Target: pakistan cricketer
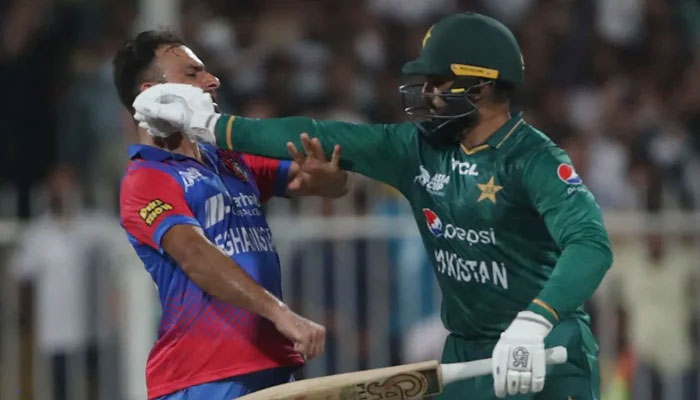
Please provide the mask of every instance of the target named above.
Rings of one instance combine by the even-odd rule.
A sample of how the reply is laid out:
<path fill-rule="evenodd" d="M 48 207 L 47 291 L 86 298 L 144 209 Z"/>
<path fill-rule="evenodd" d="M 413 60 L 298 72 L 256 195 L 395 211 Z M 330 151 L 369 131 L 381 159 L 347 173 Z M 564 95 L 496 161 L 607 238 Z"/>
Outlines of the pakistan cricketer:
<path fill-rule="evenodd" d="M 161 84 L 144 91 L 135 101 L 136 118 L 155 135 L 163 122 L 200 140 L 216 141 L 219 147 L 279 158 L 288 158 L 286 144 L 299 143 L 300 132 L 320 139 L 329 155 L 335 142 L 343 147 L 343 164 L 347 168 L 397 188 L 409 200 L 442 291 L 442 319 L 449 332 L 441 360 L 444 364 L 493 357 L 493 375 L 464 381 L 447 387 L 441 399 L 488 399 L 512 395 L 519 399 L 599 399 L 598 348 L 581 305 L 593 294 L 613 259 L 598 205 L 573 168 L 567 155 L 542 133 L 508 110 L 513 89 L 524 81 L 524 63 L 516 39 L 506 27 L 494 19 L 474 13 L 463 13 L 440 20 L 426 33 L 418 59 L 403 66 L 404 74 L 425 76 L 425 83 L 400 87 L 410 123 L 376 125 L 314 120 L 302 117 L 260 120 L 217 114 L 200 99 L 208 94 L 186 85 Z M 544 347 L 567 346 L 569 357 L 568 363 L 545 368 Z M 310 149 L 310 137 L 302 134 L 302 144 Z"/>

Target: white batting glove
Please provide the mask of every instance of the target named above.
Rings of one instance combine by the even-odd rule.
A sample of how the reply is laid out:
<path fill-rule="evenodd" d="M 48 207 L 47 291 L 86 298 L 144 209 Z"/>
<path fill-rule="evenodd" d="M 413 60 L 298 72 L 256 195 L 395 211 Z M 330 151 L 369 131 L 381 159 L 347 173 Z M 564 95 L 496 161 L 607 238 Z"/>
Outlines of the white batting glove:
<path fill-rule="evenodd" d="M 135 110 L 134 118 L 139 122 L 139 126 L 147 130 L 151 135 L 159 137 L 166 137 L 175 132 L 181 131 L 192 140 L 214 144 L 216 140 L 214 130 L 217 121 L 220 116 L 215 110 L 213 101 L 210 94 L 197 87 L 185 84 L 169 83 L 165 83 L 152 86 L 139 94 L 133 102 L 133 106 Z"/>
<path fill-rule="evenodd" d="M 551 330 L 553 326 L 546 318 L 531 311 L 521 311 L 506 330 L 501 334 L 501 338 L 496 345 L 492 354 L 494 390 L 497 397 L 502 398 L 507 395 L 523 394 L 540 392 L 544 386 L 546 372 L 544 340 Z"/>
<path fill-rule="evenodd" d="M 182 130 L 174 126 L 164 120 L 147 118 L 140 113 L 136 112 L 134 115 L 135 120 L 139 121 L 138 124 L 139 127 L 145 130 L 152 136 L 163 138 L 166 138 L 171 135 L 171 134 Z"/>

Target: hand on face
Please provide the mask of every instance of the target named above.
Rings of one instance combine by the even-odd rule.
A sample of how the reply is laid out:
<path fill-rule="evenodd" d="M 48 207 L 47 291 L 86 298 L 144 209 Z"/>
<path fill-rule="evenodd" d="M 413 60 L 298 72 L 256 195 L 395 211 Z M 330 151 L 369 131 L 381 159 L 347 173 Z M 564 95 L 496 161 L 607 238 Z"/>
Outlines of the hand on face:
<path fill-rule="evenodd" d="M 215 113 L 211 96 L 200 88 L 185 84 L 164 83 L 155 85 L 150 87 L 137 96 L 133 104 L 135 111 L 134 118 L 139 122 L 139 126 L 155 137 L 167 137 L 175 132 L 182 132 L 192 140 L 215 144 L 214 128 L 216 121 L 220 115 Z M 166 131 L 159 130 L 161 126 L 167 127 Z"/>

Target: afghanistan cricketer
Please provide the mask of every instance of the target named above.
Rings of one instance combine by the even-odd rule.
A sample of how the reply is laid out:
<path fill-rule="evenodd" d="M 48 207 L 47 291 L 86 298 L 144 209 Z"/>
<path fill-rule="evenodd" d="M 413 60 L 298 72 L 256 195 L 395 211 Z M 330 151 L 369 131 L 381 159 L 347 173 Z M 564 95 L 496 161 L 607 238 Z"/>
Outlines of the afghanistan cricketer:
<path fill-rule="evenodd" d="M 487 399 L 512 395 L 520 399 L 599 399 L 598 348 L 582 305 L 593 294 L 613 259 L 599 207 L 573 168 L 567 155 L 542 133 L 524 121 L 520 114 L 510 115 L 509 104 L 513 89 L 524 81 L 524 62 L 517 42 L 510 30 L 494 19 L 474 13 L 463 13 L 442 19 L 426 33 L 418 59 L 403 66 L 404 74 L 425 76 L 425 83 L 400 88 L 411 123 L 371 125 L 318 121 L 301 117 L 261 120 L 217 114 L 199 106 L 197 89 L 163 85 L 146 90 L 134 103 L 138 119 L 156 129 L 155 123 L 166 121 L 200 140 L 216 141 L 219 147 L 284 159 L 286 143 L 297 142 L 300 132 L 343 146 L 346 167 L 399 189 L 409 201 L 443 293 L 442 319 L 450 334 L 445 344 L 441 362 L 450 363 L 493 357 L 493 375 L 447 386 L 442 399 Z M 544 347 L 567 346 L 569 357 L 567 364 L 545 368 Z M 302 134 L 302 142 L 309 143 L 309 137 Z"/>
<path fill-rule="evenodd" d="M 140 143 L 129 148 L 130 161 L 121 186 L 120 199 L 121 222 L 131 243 L 157 287 L 162 309 L 157 339 L 146 364 L 146 381 L 149 400 L 229 400 L 266 387 L 288 382 L 294 369 L 303 364 L 302 355 L 310 359 L 322 352 L 325 340 L 325 328 L 295 313 L 282 302 L 280 261 L 261 205 L 272 196 L 318 195 L 336 198 L 346 192 L 347 174 L 338 167 L 339 147 L 330 162 L 326 161 L 318 142 L 307 151 L 320 157 L 300 157 L 294 148 L 295 162 L 283 161 L 218 149 L 210 144 L 196 143 L 176 131 L 164 137 L 153 137 L 141 129 Z M 126 42 L 114 58 L 114 82 L 123 103 L 129 109 L 137 94 L 149 86 L 163 82 L 185 83 L 207 92 L 209 108 L 214 109 L 213 98 L 220 82 L 181 40 L 168 32 L 147 31 Z"/>

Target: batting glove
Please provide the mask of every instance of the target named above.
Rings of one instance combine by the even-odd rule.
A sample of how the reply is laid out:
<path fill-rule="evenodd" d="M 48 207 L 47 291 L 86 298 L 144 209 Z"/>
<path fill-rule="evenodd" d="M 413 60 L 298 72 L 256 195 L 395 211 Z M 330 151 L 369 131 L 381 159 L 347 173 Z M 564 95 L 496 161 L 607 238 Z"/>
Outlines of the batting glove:
<path fill-rule="evenodd" d="M 182 132 L 192 140 L 214 144 L 216 140 L 214 132 L 215 125 L 220 115 L 215 112 L 213 101 L 210 94 L 197 87 L 185 84 L 169 83 L 165 83 L 152 86 L 139 94 L 133 102 L 133 106 L 135 110 L 134 118 L 139 122 L 139 126 L 145 129 L 152 135 L 158 137 L 166 137 L 175 132 Z"/>
<path fill-rule="evenodd" d="M 553 326 L 547 319 L 531 311 L 521 311 L 510 325 L 501 335 L 500 339 L 496 345 L 492 354 L 494 390 L 497 397 L 502 398 L 507 395 L 523 394 L 540 392 L 544 386 L 546 372 L 544 340 L 551 330 Z"/>

